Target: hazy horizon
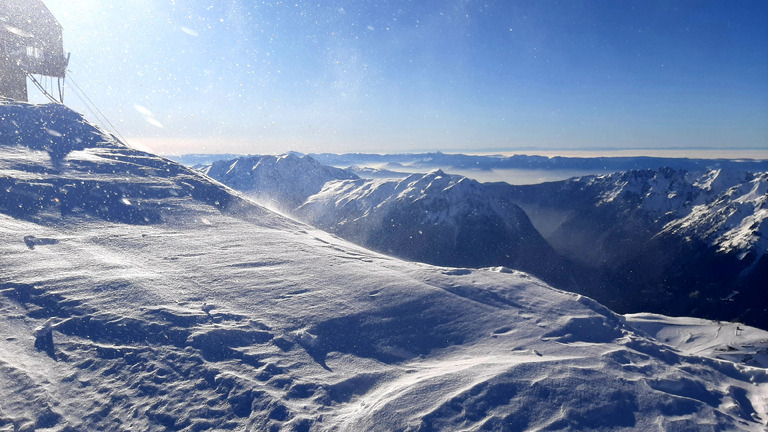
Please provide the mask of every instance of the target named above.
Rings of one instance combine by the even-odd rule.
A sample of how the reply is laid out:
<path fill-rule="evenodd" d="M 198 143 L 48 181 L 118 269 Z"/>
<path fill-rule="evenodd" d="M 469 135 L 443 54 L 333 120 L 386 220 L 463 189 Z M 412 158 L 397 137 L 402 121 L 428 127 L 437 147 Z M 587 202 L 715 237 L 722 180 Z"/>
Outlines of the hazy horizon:
<path fill-rule="evenodd" d="M 483 156 L 496 156 L 505 157 L 517 155 L 555 157 L 589 158 L 594 157 L 648 157 L 671 158 L 718 159 L 745 159 L 768 160 L 768 149 L 661 149 L 581 149 L 577 150 L 553 149 L 549 150 L 537 149 L 481 150 L 452 151 L 424 150 L 381 152 L 372 151 L 366 152 L 326 152 L 337 154 L 351 153 L 374 154 L 413 154 L 439 152 L 447 154 L 461 154 Z M 253 155 L 279 155 L 298 150 L 290 150 L 278 152 L 248 153 L 226 152 L 194 152 L 190 153 L 176 152 L 170 152 L 158 153 L 165 156 L 202 155 L 230 154 Z M 319 153 L 323 152 L 298 152 L 306 154 Z"/>

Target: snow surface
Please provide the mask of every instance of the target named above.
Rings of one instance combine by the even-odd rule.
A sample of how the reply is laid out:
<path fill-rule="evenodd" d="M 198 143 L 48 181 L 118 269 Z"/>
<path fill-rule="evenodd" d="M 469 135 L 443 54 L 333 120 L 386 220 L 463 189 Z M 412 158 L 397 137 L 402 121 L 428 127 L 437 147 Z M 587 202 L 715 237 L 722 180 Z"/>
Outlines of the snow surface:
<path fill-rule="evenodd" d="M 754 251 L 758 257 L 765 255 L 768 251 L 768 173 L 749 174 L 743 173 L 737 178 L 720 179 L 727 176 L 721 170 L 707 173 L 711 180 L 702 185 L 716 197 L 706 202 L 697 205 L 691 209 L 689 214 L 682 218 L 668 223 L 665 230 L 681 235 L 694 234 L 703 238 L 723 252 L 743 252 Z"/>
<path fill-rule="evenodd" d="M 436 225 L 448 222 L 454 223 L 458 215 L 468 213 L 477 196 L 481 194 L 479 183 L 461 176 L 448 176 L 439 169 L 426 174 L 413 174 L 401 180 L 371 180 L 365 181 L 355 180 L 327 182 L 319 193 L 309 197 L 295 212 L 301 217 L 314 225 L 327 226 L 356 222 L 364 220 L 363 225 L 353 230 L 362 236 L 366 236 L 384 223 L 386 218 L 394 207 L 417 202 L 424 207 L 432 210 L 424 215 L 427 221 Z M 330 224 L 317 223 L 316 217 L 320 219 L 331 216 L 334 221 Z M 334 210 L 326 209 L 330 205 Z"/>
<path fill-rule="evenodd" d="M 395 236 L 391 236 L 392 229 L 406 230 L 413 235 L 435 239 L 434 251 L 415 258 L 420 261 L 456 265 L 475 266 L 472 260 L 493 264 L 505 262 L 491 251 L 491 244 L 487 243 L 466 253 L 453 252 L 451 248 L 460 249 L 462 233 L 483 222 L 496 238 L 508 244 L 504 251 L 508 263 L 524 261 L 518 257 L 516 261 L 511 255 L 532 255 L 537 261 L 556 260 L 555 254 L 536 231 L 518 206 L 495 199 L 486 193 L 482 184 L 465 177 L 446 174 L 439 169 L 426 174 L 413 174 L 403 179 L 337 180 L 327 182 L 321 191 L 307 198 L 305 202 L 293 212 L 299 219 L 319 228 L 326 229 L 358 244 L 368 246 L 376 245 L 378 250 L 394 252 L 397 256 L 409 257 L 408 251 L 401 251 L 403 246 L 395 244 Z M 392 244 L 383 244 L 375 237 L 388 236 Z M 460 254 L 462 258 L 450 259 L 451 253 Z M 448 243 L 443 247 L 436 247 L 441 243 Z"/>
<path fill-rule="evenodd" d="M 618 316 L 589 298 L 556 290 L 527 274 L 502 268 L 469 270 L 410 263 L 379 255 L 261 208 L 221 185 L 169 161 L 127 148 L 59 107 L 54 110 L 74 126 L 56 139 L 86 143 L 66 152 L 44 148 L 47 106 L 1 103 L 0 112 L 0 306 L 0 427 L 4 430 L 336 430 L 340 431 L 383 430 L 765 430 L 768 417 L 768 371 L 763 360 L 768 333 L 718 322 L 684 321 L 685 329 L 697 337 L 695 345 L 675 338 L 681 323 L 661 316 Z M 728 346 L 744 351 L 741 356 L 729 355 Z"/>

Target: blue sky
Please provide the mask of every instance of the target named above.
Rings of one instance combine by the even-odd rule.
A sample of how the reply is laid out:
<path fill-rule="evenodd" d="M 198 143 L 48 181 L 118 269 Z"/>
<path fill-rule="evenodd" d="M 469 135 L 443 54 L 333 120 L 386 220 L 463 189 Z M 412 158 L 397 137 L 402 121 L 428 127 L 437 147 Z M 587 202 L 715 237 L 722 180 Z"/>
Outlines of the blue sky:
<path fill-rule="evenodd" d="M 216 152 L 277 153 L 289 150 L 346 152 L 465 151 L 530 149 L 563 150 L 606 148 L 768 148 L 768 1 L 344 1 L 302 2 L 151 0 L 46 0 L 49 7 L 65 28 L 65 49 L 72 52 L 71 77 L 130 142 L 163 153 Z M 70 87 L 65 96 L 68 105 L 91 116 Z"/>

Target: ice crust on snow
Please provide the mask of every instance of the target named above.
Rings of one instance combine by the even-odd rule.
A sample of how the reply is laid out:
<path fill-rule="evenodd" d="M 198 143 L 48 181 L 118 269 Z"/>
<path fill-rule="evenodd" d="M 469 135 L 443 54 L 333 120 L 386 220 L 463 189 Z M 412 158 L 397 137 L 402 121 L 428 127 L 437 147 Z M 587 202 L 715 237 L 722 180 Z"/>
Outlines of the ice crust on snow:
<path fill-rule="evenodd" d="M 662 317 L 618 316 L 587 297 L 559 291 L 526 274 L 502 269 L 453 269 L 406 262 L 380 255 L 272 213 L 208 178 L 162 158 L 130 149 L 95 130 L 67 123 L 84 121 L 68 111 L 56 120 L 62 139 L 85 143 L 82 148 L 51 156 L 40 142 L 48 107 L 4 102 L 0 104 L 0 128 L 26 140 L 0 138 L 0 335 L 0 428 L 12 430 L 297 430 L 301 431 L 418 430 L 765 430 L 768 419 L 766 368 L 744 357 L 726 357 L 727 345 L 760 354 L 763 334 L 745 327 L 726 338 L 707 329 L 730 328 L 730 324 L 696 321 L 697 350 L 666 336 L 664 327 L 680 324 Z M 129 208 L 148 206 L 153 218 L 119 216 Z M 53 356 L 35 347 L 35 335 L 52 338 Z M 30 249 L 24 242 L 25 236 L 59 241 Z M 448 186 L 438 176 L 413 188 Z"/>

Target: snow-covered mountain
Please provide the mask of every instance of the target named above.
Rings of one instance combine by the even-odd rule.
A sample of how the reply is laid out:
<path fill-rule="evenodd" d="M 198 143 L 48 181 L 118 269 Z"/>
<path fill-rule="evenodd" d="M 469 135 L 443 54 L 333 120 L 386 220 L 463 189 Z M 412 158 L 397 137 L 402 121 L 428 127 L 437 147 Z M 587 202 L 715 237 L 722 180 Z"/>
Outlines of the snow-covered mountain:
<path fill-rule="evenodd" d="M 711 170 L 702 176 L 693 178 L 693 187 L 692 200 L 676 207 L 677 218 L 664 225 L 664 231 L 674 235 L 695 237 L 717 248 L 718 252 L 739 254 L 739 259 L 752 264 L 764 259 L 768 250 L 768 172 L 758 173 L 730 173 L 719 170 Z"/>
<path fill-rule="evenodd" d="M 328 182 L 320 192 L 310 197 L 293 212 L 299 219 L 368 248 L 411 260 L 444 266 L 469 267 L 507 266 L 534 274 L 562 286 L 570 282 L 566 265 L 535 229 L 523 211 L 516 205 L 508 201 L 500 200 L 486 193 L 482 184 L 462 176 L 452 175 L 437 170 L 426 174 L 414 174 L 400 180 L 340 180 Z"/>
<path fill-rule="evenodd" d="M 294 153 L 290 153 L 278 156 L 249 156 L 227 160 L 216 161 L 204 168 L 203 172 L 237 190 L 246 191 L 253 196 L 263 201 L 270 201 L 275 205 L 283 210 L 289 210 L 302 204 L 306 198 L 320 191 L 327 181 L 341 179 L 358 179 L 356 175 L 344 170 L 320 164 L 308 156 L 301 156 Z"/>
<path fill-rule="evenodd" d="M 0 102 L 0 381 L 0 429 L 17 431 L 254 430 L 334 431 L 447 430 L 764 430 L 768 419 L 768 375 L 765 352 L 768 333 L 741 325 L 647 315 L 619 316 L 586 297 L 556 290 L 524 273 L 501 268 L 469 270 L 410 263 L 379 255 L 268 211 L 213 180 L 170 161 L 126 147 L 61 106 Z"/>
<path fill-rule="evenodd" d="M 619 295 L 592 293 L 620 311 L 639 305 L 649 310 L 675 314 L 696 314 L 701 316 L 744 320 L 768 328 L 768 296 L 766 292 L 768 277 L 768 233 L 766 229 L 768 190 L 768 173 L 733 172 L 719 169 L 696 173 L 671 169 L 635 171 L 527 186 L 492 185 L 498 195 L 522 205 L 537 228 L 557 251 L 572 259 L 603 272 L 603 283 L 599 289 L 609 291 L 623 288 Z"/>
<path fill-rule="evenodd" d="M 278 207 L 305 222 L 373 250 L 416 261 L 440 265 L 465 267 L 506 266 L 532 273 L 560 288 L 587 294 L 624 313 L 646 311 L 676 315 L 740 321 L 768 329 L 768 302 L 764 286 L 768 276 L 766 228 L 766 173 L 759 174 L 714 169 L 698 173 L 668 168 L 627 172 L 525 186 L 512 186 L 506 183 L 484 184 L 440 171 L 411 175 L 403 179 L 342 179 L 353 174 L 318 164 L 313 158 L 290 155 L 266 159 L 284 161 L 281 166 L 270 164 L 268 172 L 244 158 L 220 163 L 219 171 L 208 171 L 218 179 L 265 201 L 284 203 Z M 238 180 L 238 173 L 260 181 Z"/>
<path fill-rule="evenodd" d="M 516 205 L 487 194 L 480 183 L 464 177 L 446 174 L 439 170 L 426 174 L 414 174 L 401 179 L 361 179 L 346 170 L 321 165 L 309 156 L 287 155 L 277 156 L 254 156 L 216 162 L 203 171 L 212 177 L 258 200 L 280 209 L 314 226 L 370 249 L 405 259 L 445 266 L 472 267 L 506 266 L 528 272 L 564 288 L 573 288 L 567 264 L 554 251 L 534 228 L 523 211 Z"/>

